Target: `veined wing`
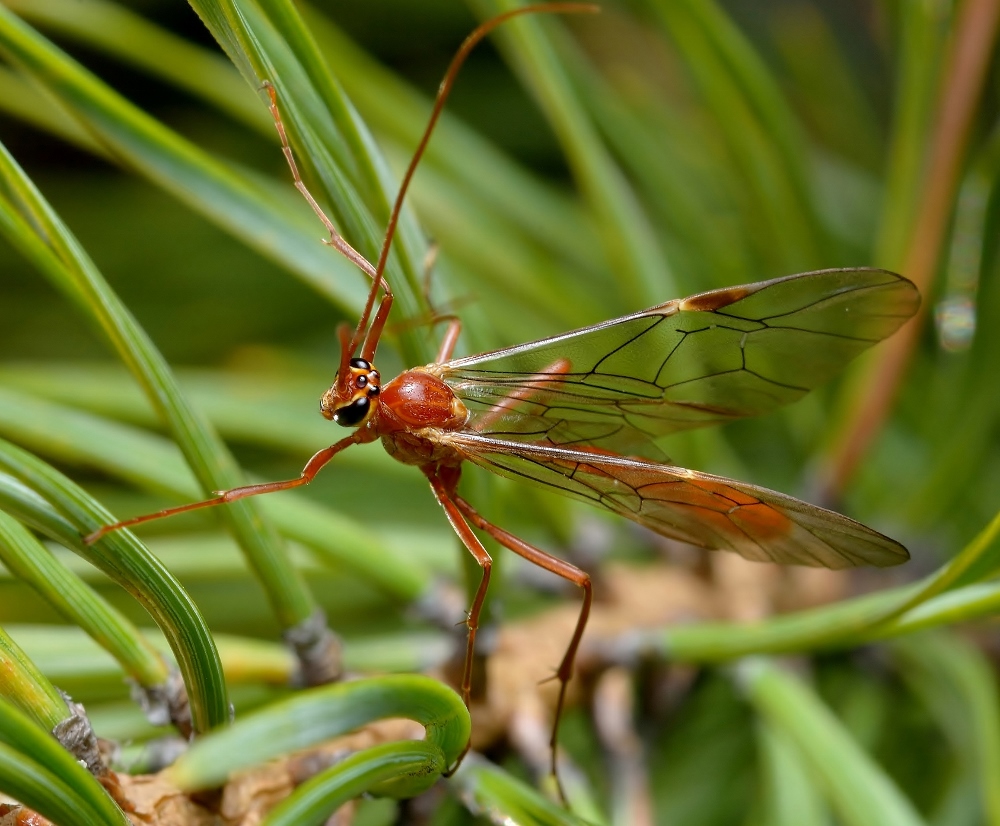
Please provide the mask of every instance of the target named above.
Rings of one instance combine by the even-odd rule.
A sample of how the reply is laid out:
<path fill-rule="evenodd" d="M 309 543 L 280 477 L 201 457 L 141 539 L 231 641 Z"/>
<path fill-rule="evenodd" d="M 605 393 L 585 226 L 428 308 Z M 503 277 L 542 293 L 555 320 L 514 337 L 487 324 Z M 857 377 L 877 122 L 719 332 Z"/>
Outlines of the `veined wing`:
<path fill-rule="evenodd" d="M 799 398 L 809 390 L 829 380 L 859 353 L 892 334 L 915 313 L 920 301 L 918 290 L 907 279 L 882 269 L 834 269 L 801 274 L 743 286 L 720 289 L 669 302 L 635 314 L 543 340 L 451 361 L 436 369 L 471 411 L 470 429 L 489 433 L 503 408 L 546 419 L 602 423 L 611 429 L 622 426 L 656 437 L 694 427 L 765 413 Z"/>
<path fill-rule="evenodd" d="M 467 460 L 503 476 L 524 479 L 585 501 L 625 517 L 660 534 L 705 548 L 731 550 L 751 560 L 836 568 L 864 565 L 889 566 L 905 562 L 910 556 L 901 544 L 851 519 L 778 492 L 720 477 L 659 463 L 607 454 L 600 450 L 572 449 L 507 441 L 465 431 L 440 432 L 440 440 L 460 451 Z"/>

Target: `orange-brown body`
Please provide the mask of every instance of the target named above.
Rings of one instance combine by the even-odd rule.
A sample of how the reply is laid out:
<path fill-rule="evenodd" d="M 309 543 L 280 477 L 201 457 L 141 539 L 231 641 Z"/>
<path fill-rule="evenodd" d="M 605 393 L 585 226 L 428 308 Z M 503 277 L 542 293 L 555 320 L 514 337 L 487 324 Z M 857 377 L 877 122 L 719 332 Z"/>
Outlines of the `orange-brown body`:
<path fill-rule="evenodd" d="M 493 18 L 469 36 L 442 82 L 428 126 L 400 186 L 376 266 L 343 239 L 300 179 L 278 110 L 275 88 L 265 81 L 275 123 L 296 185 L 329 231 L 329 243 L 371 277 L 371 289 L 356 328 L 340 326 L 341 360 L 334 384 L 320 399 L 321 414 L 352 432 L 312 456 L 297 478 L 222 490 L 217 497 L 106 525 L 84 538 L 89 545 L 112 530 L 187 511 L 306 485 L 345 448 L 379 439 L 395 460 L 420 467 L 454 530 L 483 572 L 467 616 L 468 635 L 461 686 L 464 701 L 469 706 L 475 638 L 493 561 L 473 529 L 486 533 L 506 549 L 582 588 L 583 600 L 573 635 L 555 674 L 560 684 L 551 743 L 554 775 L 557 724 L 593 598 L 591 578 L 583 571 L 535 547 L 486 520 L 457 491 L 463 460 L 477 461 L 503 475 L 517 475 L 582 498 L 668 537 L 708 548 L 729 548 L 749 558 L 837 567 L 861 564 L 894 565 L 909 557 L 900 544 L 847 518 L 762 488 L 642 459 L 631 459 L 581 438 L 553 442 L 541 435 L 558 432 L 563 423 L 538 411 L 538 442 L 504 440 L 501 426 L 508 410 L 525 402 L 526 416 L 540 396 L 559 410 L 560 394 L 568 392 L 568 437 L 589 421 L 588 408 L 603 421 L 622 426 L 626 445 L 633 433 L 653 438 L 681 429 L 760 413 L 794 400 L 866 346 L 887 337 L 917 310 L 920 294 L 907 279 L 878 269 L 828 270 L 702 293 L 563 335 L 465 359 L 450 360 L 462 326 L 452 317 L 435 364 L 406 371 L 385 386 L 372 364 L 394 300 L 384 272 L 405 193 L 462 60 L 474 44 L 500 22 L 523 12 L 594 10 L 576 3 L 521 7 Z M 495 405 L 470 421 L 470 411 L 442 378 L 455 376 L 472 405 L 493 397 Z M 505 373 L 505 394 L 487 379 L 477 385 L 476 374 Z M 830 346 L 824 357 L 781 353 L 789 345 L 806 350 Z"/>
<path fill-rule="evenodd" d="M 430 432 L 423 436 L 423 431 L 458 430 L 466 424 L 469 416 L 468 410 L 444 381 L 423 368 L 415 368 L 404 372 L 380 390 L 377 405 L 369 425 L 374 437 L 380 437 L 387 452 L 394 458 L 406 464 L 421 466 L 432 465 L 458 465 L 463 459 L 455 450 L 433 438 Z"/>

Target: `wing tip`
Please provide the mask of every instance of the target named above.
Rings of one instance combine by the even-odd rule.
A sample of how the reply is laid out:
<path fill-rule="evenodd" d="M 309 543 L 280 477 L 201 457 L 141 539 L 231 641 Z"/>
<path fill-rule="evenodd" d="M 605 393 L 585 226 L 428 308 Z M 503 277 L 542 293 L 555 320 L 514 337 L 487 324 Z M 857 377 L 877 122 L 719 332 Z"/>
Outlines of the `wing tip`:
<path fill-rule="evenodd" d="M 911 280 L 902 275 L 886 269 L 874 267 L 843 267 L 817 270 L 787 275 L 744 285 L 723 287 L 698 293 L 682 299 L 676 299 L 666 303 L 674 305 L 671 310 L 689 312 L 716 312 L 762 290 L 782 284 L 806 278 L 827 278 L 833 276 L 855 277 L 860 281 L 855 284 L 846 284 L 838 291 L 878 287 L 902 288 L 911 294 L 908 317 L 912 316 L 920 305 L 921 299 L 919 290 Z M 862 279 L 868 283 L 860 283 Z"/>
<path fill-rule="evenodd" d="M 905 546 L 893 539 L 881 534 L 877 534 L 881 540 L 878 544 L 881 554 L 873 554 L 862 559 L 859 565 L 870 565 L 881 568 L 894 567 L 908 562 L 911 558 L 911 554 Z"/>

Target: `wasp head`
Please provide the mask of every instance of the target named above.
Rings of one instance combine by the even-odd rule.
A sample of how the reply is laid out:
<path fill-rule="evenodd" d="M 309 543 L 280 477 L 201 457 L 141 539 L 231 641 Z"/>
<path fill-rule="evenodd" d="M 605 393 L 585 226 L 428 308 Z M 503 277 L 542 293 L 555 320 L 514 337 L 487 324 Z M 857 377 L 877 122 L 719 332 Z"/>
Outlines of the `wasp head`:
<path fill-rule="evenodd" d="M 366 360 L 359 358 L 351 358 L 348 364 L 347 375 L 338 375 L 338 381 L 322 395 L 320 406 L 320 411 L 324 417 L 346 427 L 359 427 L 367 421 L 374 409 L 374 402 L 381 389 L 379 372 Z"/>

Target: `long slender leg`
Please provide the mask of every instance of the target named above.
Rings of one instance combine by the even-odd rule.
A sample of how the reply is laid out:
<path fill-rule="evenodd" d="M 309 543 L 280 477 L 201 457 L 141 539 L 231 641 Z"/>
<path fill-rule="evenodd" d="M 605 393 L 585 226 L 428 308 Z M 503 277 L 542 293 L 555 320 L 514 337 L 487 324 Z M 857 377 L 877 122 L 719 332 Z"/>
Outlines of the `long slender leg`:
<path fill-rule="evenodd" d="M 461 321 L 456 317 L 441 316 L 437 321 L 448 319 L 448 326 L 442 340 L 436 358 L 434 362 L 439 364 L 448 361 L 451 357 L 461 332 Z"/>
<path fill-rule="evenodd" d="M 306 187 L 301 177 L 291 149 L 277 103 L 277 93 L 273 85 L 268 81 L 264 81 L 263 86 L 270 99 L 269 108 L 281 141 L 283 153 L 292 173 L 294 186 L 300 192 L 327 230 L 330 237 L 327 243 L 335 248 L 372 278 L 376 277 L 375 267 L 343 238 Z"/>
<path fill-rule="evenodd" d="M 569 581 L 583 589 L 583 602 L 573 635 L 555 675 L 560 683 L 560 687 L 550 743 L 552 750 L 552 774 L 558 779 L 556 768 L 556 751 L 558 728 L 564 704 L 567 685 L 572 675 L 575 658 L 588 620 L 592 602 L 592 585 L 590 576 L 580 569 L 529 544 L 486 520 L 466 501 L 456 494 L 452 494 L 459 511 L 477 528 L 487 533 L 505 547 L 536 565 Z"/>
<path fill-rule="evenodd" d="M 474 647 L 481 612 L 489 584 L 492 565 L 492 559 L 463 517 L 454 499 L 454 486 L 457 482 L 457 474 L 452 479 L 442 479 L 437 469 L 425 471 L 435 496 L 444 510 L 449 521 L 459 538 L 473 556 L 483 571 L 483 575 L 470 608 L 467 621 L 468 635 L 461 690 L 463 700 L 468 707 L 470 700 Z"/>
<path fill-rule="evenodd" d="M 372 286 L 355 332 L 350 341 L 349 356 L 354 354 L 366 329 L 379 287 L 384 291 L 385 295 L 380 305 L 375 321 L 365 337 L 364 350 L 368 355 L 361 356 L 370 361 L 374 353 L 392 303 L 392 294 L 387 281 L 381 273 L 386 261 L 381 261 L 378 269 L 344 239 L 307 188 L 297 168 L 277 102 L 277 92 L 273 85 L 265 80 L 262 85 L 270 99 L 269 109 L 282 145 L 282 150 L 291 171 L 294 185 L 310 206 L 329 233 L 329 238 L 325 243 L 332 246 L 372 278 Z"/>
<path fill-rule="evenodd" d="M 462 325 L 459 317 L 449 314 L 439 314 L 433 304 L 431 297 L 431 282 L 434 266 L 436 262 L 439 248 L 436 243 L 431 243 L 423 262 L 423 288 L 424 298 L 429 311 L 429 321 L 433 326 L 446 321 L 448 325 L 434 361 L 439 364 L 450 360 L 460 334 Z"/>
<path fill-rule="evenodd" d="M 424 298 L 430 313 L 431 324 L 436 325 L 445 321 L 449 323 L 434 362 L 439 364 L 449 360 L 452 355 L 462 328 L 461 320 L 457 316 L 450 314 L 440 314 L 435 307 L 431 298 L 431 284 L 434 267 L 438 256 L 439 248 L 437 242 L 432 242 L 428 249 L 423 262 L 423 277 L 422 281 Z"/>
<path fill-rule="evenodd" d="M 359 430 L 335 444 L 317 452 L 306 464 L 299 477 L 287 480 L 249 485 L 217 492 L 215 498 L 178 506 L 139 516 L 101 527 L 84 538 L 86 544 L 92 544 L 108 533 L 124 528 L 199 509 L 216 506 L 252 496 L 295 488 L 310 483 L 321 468 L 327 464 L 335 455 L 351 445 L 361 441 L 359 434 Z"/>
<path fill-rule="evenodd" d="M 425 302 L 432 314 L 436 314 L 431 297 L 431 286 L 433 273 L 440 249 L 436 241 L 431 240 L 430 242 L 422 264 L 422 289 Z"/>

